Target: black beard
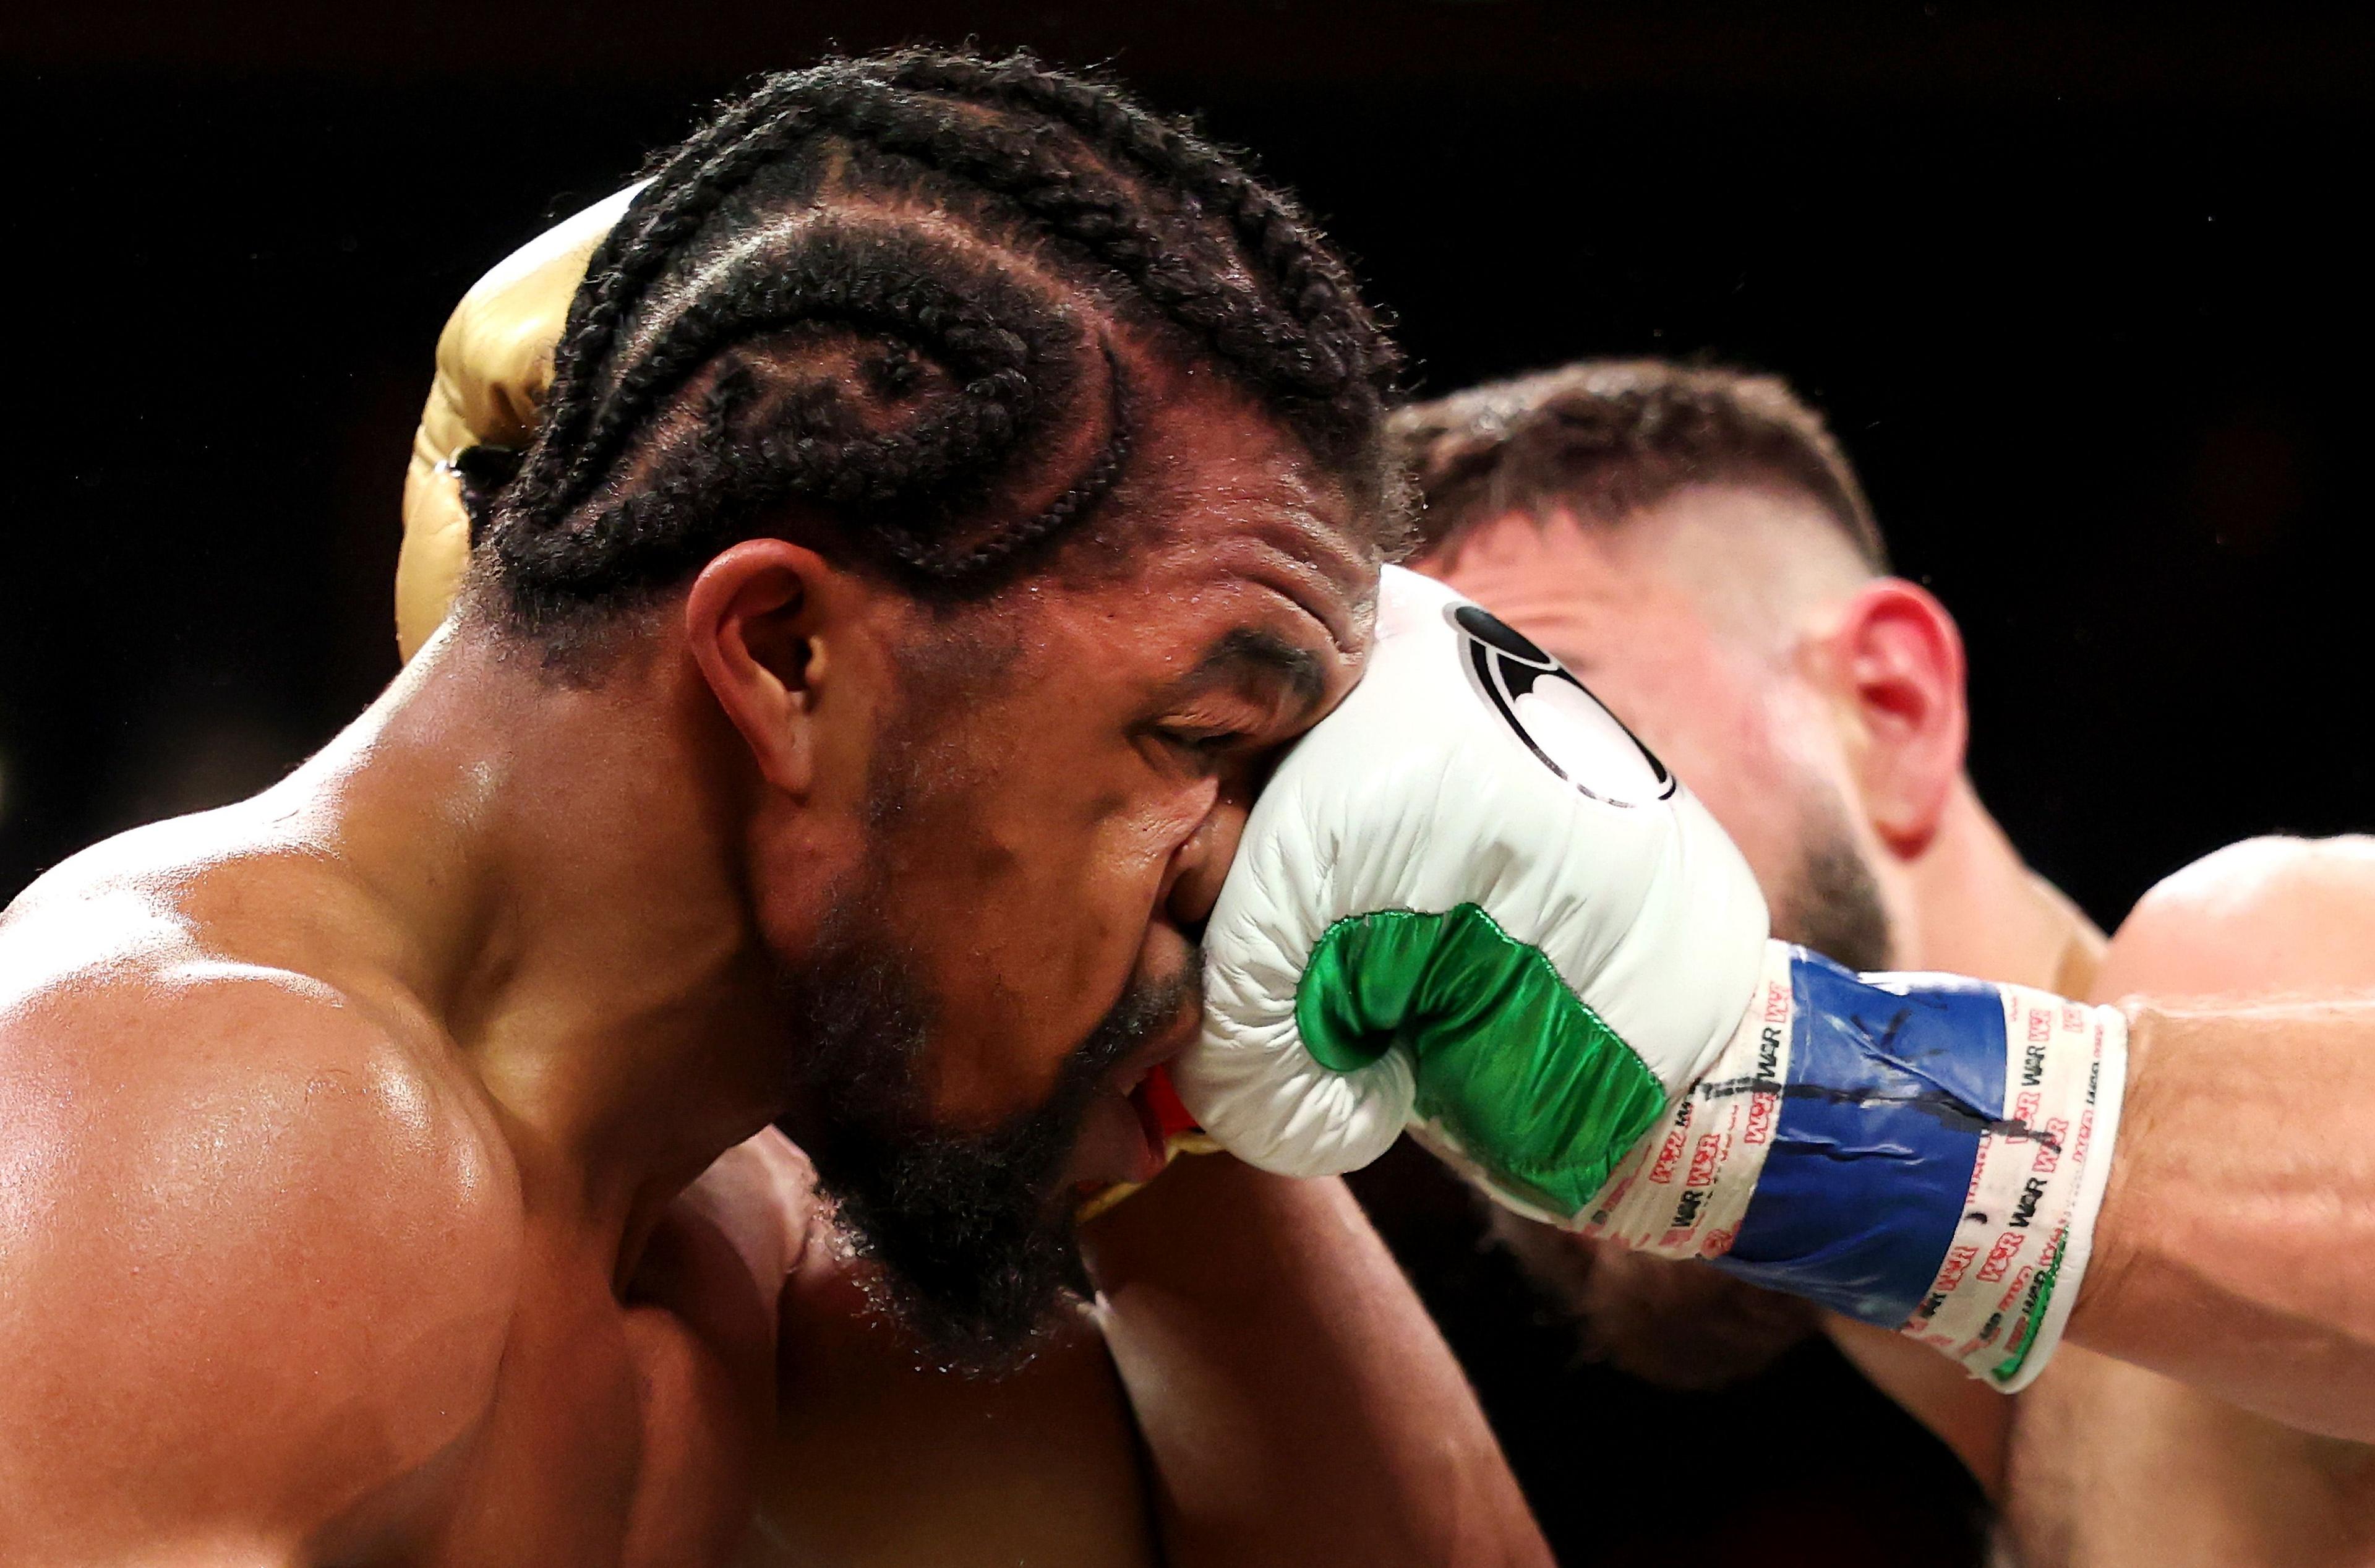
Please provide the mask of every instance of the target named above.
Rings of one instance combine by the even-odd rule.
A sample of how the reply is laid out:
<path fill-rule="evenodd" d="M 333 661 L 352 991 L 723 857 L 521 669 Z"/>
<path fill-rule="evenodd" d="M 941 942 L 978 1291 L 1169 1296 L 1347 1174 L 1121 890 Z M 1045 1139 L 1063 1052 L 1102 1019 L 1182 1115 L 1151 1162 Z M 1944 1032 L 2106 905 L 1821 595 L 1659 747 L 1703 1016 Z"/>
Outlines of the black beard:
<path fill-rule="evenodd" d="M 1130 987 L 1067 1061 L 1046 1102 L 984 1133 L 951 1134 L 932 1123 L 926 1089 L 934 1012 L 916 965 L 889 933 L 879 895 L 845 901 L 834 913 L 813 957 L 783 975 L 802 1043 L 791 1091 L 797 1110 L 778 1123 L 809 1158 L 845 1232 L 859 1251 L 882 1266 L 882 1305 L 921 1339 L 928 1354 L 952 1369 L 996 1373 L 1021 1364 L 1064 1303 L 1093 1294 L 1073 1232 L 1075 1197 L 1060 1180 L 1085 1111 L 1110 1069 L 1168 1024 L 1200 989 L 1200 960 L 1193 956 L 1175 979 Z"/>
<path fill-rule="evenodd" d="M 1773 902 L 1773 933 L 1778 938 L 1810 949 L 1856 973 L 1888 971 L 1894 961 L 1894 937 L 1873 873 L 1855 845 L 1841 807 L 1834 800 L 1810 800 L 1800 835 L 1801 853 L 1797 873 Z"/>

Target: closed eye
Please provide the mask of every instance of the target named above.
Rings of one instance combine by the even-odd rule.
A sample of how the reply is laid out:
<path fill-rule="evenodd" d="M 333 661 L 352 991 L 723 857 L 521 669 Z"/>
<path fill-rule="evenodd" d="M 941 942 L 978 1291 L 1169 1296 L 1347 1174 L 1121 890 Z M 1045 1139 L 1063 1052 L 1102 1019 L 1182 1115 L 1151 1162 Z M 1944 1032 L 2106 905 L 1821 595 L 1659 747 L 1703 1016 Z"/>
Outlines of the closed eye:
<path fill-rule="evenodd" d="M 1235 728 L 1205 728 L 1159 725 L 1155 732 L 1164 744 L 1200 765 L 1209 766 L 1216 765 L 1247 744 L 1252 737 L 1247 731 Z"/>
<path fill-rule="evenodd" d="M 1308 650 L 1269 630 L 1240 626 L 1217 639 L 1208 653 L 1166 691 L 1163 716 L 1147 723 L 1140 734 L 1200 774 L 1210 775 L 1262 760 L 1307 725 L 1327 694 L 1327 678 L 1319 658 Z"/>

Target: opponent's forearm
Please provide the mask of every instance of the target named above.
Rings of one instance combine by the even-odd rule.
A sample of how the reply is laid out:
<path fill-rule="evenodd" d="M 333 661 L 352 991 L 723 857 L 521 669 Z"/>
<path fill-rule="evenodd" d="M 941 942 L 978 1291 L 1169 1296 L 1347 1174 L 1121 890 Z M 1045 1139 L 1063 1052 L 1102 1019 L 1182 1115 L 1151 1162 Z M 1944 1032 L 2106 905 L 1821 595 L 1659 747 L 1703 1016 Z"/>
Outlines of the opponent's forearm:
<path fill-rule="evenodd" d="M 2097 1232 L 2092 1276 L 2074 1308 L 2067 1333 L 2086 1346 L 2163 1373 L 2298 1427 L 2360 1440 L 2375 1439 L 2375 1003 L 2187 1010 L 2133 1007 L 2125 1117 Z"/>
<path fill-rule="evenodd" d="M 1288 1181 L 1218 1155 L 1180 1161 L 1163 1178 L 1085 1229 L 1091 1265 L 1106 1303 L 1105 1335 L 1130 1396 L 1149 1453 L 1156 1513 L 1173 1568 L 1270 1563 L 1448 1564 L 1549 1563 L 1549 1554 L 1464 1378 L 1394 1262 L 1340 1181 Z"/>

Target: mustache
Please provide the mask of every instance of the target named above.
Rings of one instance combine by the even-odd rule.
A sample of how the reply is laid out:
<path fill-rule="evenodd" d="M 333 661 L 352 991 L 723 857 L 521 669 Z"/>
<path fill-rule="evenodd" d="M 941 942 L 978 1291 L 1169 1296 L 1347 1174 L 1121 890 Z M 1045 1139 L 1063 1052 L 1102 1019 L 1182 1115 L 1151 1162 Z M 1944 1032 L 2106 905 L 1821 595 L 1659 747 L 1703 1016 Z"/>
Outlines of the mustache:
<path fill-rule="evenodd" d="M 1193 947 L 1179 972 L 1164 979 L 1132 983 L 1073 1053 L 1067 1065 L 1066 1079 L 1082 1078 L 1093 1087 L 1115 1067 L 1177 1021 L 1182 1012 L 1191 1008 L 1201 1013 L 1204 968 L 1201 946 Z"/>
<path fill-rule="evenodd" d="M 1046 1186 L 1049 1203 L 1063 1199 L 1062 1212 L 1069 1214 L 1069 1196 L 1053 1190 L 1055 1179 L 1071 1150 L 1081 1117 L 1112 1071 L 1172 1026 L 1190 1005 L 1201 1011 L 1203 968 L 1199 948 L 1177 973 L 1158 980 L 1133 982 L 1068 1056 L 1048 1096 L 1038 1107 L 1024 1111 L 1002 1126 L 976 1134 L 944 1135 L 919 1128 L 919 1136 L 961 1153 L 980 1166 L 1013 1172 L 1035 1186 Z"/>

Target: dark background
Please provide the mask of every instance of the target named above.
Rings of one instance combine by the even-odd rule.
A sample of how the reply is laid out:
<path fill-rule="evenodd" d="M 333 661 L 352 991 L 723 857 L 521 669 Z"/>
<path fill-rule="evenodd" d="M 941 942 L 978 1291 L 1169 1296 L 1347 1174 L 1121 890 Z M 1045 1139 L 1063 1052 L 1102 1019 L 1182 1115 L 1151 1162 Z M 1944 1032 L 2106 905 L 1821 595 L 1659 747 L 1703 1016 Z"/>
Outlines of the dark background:
<path fill-rule="evenodd" d="M 1109 62 L 1163 107 L 1200 111 L 1322 213 L 1400 322 L 1427 389 L 1594 353 L 1705 354 L 1785 372 L 1827 409 L 1867 478 L 1901 563 L 1956 610 L 1969 643 L 1979 786 L 2032 861 L 2108 924 L 2162 873 L 2239 834 L 2362 827 L 2370 812 L 2363 433 L 2374 407 L 2362 245 L 2375 20 L 2280 7 L 1801 4 L 1783 20 L 1732 6 L 1401 0 L 1353 6 L 1224 0 L 1176 7 L 824 1 L 796 6 L 539 0 L 509 6 L 57 6 L 0 23 L 0 120 L 12 152 L 6 265 L 8 545 L 0 557 L 0 897 L 95 836 L 254 789 L 334 731 L 395 669 L 389 606 L 401 469 L 443 315 L 477 274 L 558 215 L 601 195 L 750 72 L 908 39 L 1031 44 L 1058 63 Z M 1943 1461 L 1810 1350 L 1745 1394 L 1680 1401 L 1566 1361 L 1568 1341 L 1471 1243 L 1457 1208 L 1393 1219 L 1570 1561 L 1635 1562 L 1754 1543 L 1769 1562 L 1970 1560 L 1975 1499 Z M 1673 1444 L 1672 1468 L 1610 1471 L 1637 1432 Z"/>

